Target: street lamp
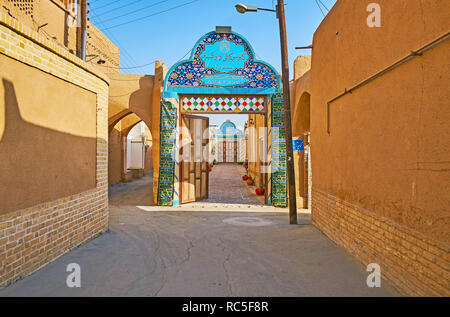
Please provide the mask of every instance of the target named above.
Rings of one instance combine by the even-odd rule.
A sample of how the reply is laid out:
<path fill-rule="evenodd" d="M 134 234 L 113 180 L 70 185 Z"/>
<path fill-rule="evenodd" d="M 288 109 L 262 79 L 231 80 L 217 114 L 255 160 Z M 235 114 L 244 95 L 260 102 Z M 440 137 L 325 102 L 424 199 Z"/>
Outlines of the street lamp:
<path fill-rule="evenodd" d="M 284 7 L 284 0 L 278 0 L 277 6 L 277 10 L 260 8 L 254 6 L 243 4 L 238 4 L 235 6 L 237 11 L 242 14 L 248 12 L 256 12 L 259 10 L 276 12 L 279 23 L 281 48 L 282 66 L 282 77 L 284 113 L 285 123 L 285 130 L 287 162 L 288 189 L 289 197 L 289 220 L 290 224 L 297 224 L 297 211 L 296 202 L 295 179 L 293 156 L 292 129 L 291 124 L 290 99 L 289 82 L 289 66 L 287 48 L 287 44 L 286 27 Z"/>
<path fill-rule="evenodd" d="M 243 14 L 247 12 L 256 12 L 259 10 L 265 11 L 276 12 L 276 10 L 270 9 L 260 8 L 255 6 L 243 4 L 238 4 L 235 6 L 237 11 L 242 14 Z"/>

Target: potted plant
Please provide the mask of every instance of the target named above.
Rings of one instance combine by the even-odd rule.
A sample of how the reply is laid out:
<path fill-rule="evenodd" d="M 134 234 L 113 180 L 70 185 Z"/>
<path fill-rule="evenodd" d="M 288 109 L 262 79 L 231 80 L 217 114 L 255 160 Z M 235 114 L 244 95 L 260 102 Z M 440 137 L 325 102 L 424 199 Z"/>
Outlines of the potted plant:
<path fill-rule="evenodd" d="M 213 160 L 213 165 L 216 165 L 217 163 L 216 159 Z"/>
<path fill-rule="evenodd" d="M 249 175 L 245 175 L 243 176 L 242 177 L 243 181 L 247 181 L 249 177 L 247 176 Z"/>
<path fill-rule="evenodd" d="M 256 194 L 260 196 L 264 195 L 265 191 L 264 185 L 260 185 L 258 189 L 257 187 L 255 190 Z"/>
<path fill-rule="evenodd" d="M 246 181 L 248 186 L 252 186 L 254 183 L 253 179 L 250 177 L 248 177 L 247 181 Z"/>
<path fill-rule="evenodd" d="M 209 164 L 209 172 L 213 171 L 212 170 L 213 164 Z"/>

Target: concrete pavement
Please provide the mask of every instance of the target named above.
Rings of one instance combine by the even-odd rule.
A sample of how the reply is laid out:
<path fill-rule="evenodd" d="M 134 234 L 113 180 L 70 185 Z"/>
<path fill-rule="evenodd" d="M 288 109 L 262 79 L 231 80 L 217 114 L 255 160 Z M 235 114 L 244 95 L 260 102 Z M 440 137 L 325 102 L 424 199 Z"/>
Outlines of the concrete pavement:
<path fill-rule="evenodd" d="M 364 267 L 310 224 L 310 214 L 300 212 L 299 225 L 288 225 L 287 213 L 283 210 L 258 208 L 241 204 L 226 211 L 212 207 L 216 202 L 209 202 L 211 209 L 199 206 L 161 209 L 150 204 L 147 193 L 151 194 L 151 175 L 111 189 L 110 202 L 110 231 L 61 257 L 33 274 L 0 291 L 0 296 L 398 296 L 398 292 L 383 280 L 381 288 L 370 288 L 366 286 L 367 273 Z M 81 265 L 81 288 L 67 288 L 66 283 L 66 266 L 73 262 Z"/>

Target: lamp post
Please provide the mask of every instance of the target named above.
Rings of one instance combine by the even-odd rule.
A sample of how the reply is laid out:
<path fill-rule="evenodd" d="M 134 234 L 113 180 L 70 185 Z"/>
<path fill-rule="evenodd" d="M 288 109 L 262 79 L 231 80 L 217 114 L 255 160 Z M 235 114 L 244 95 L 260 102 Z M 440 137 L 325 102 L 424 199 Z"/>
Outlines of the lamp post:
<path fill-rule="evenodd" d="M 285 129 L 286 147 L 287 165 L 289 208 L 289 224 L 297 224 L 297 211 L 296 202 L 295 179 L 293 156 L 292 129 L 291 120 L 290 101 L 289 78 L 289 67 L 287 47 L 286 25 L 284 7 L 284 0 L 278 0 L 277 6 L 277 10 L 270 9 L 266 9 L 244 4 L 236 4 L 236 9 L 239 13 L 254 12 L 261 10 L 265 11 L 276 12 L 279 23 L 281 48 L 282 68 L 283 101 L 284 107 Z"/>

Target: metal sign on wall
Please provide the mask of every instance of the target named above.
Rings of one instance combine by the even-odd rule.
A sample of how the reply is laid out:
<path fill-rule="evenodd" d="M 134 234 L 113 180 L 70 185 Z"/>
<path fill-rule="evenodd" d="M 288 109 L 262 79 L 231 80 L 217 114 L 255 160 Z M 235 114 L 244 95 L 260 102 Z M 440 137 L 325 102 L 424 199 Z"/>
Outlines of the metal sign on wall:
<path fill-rule="evenodd" d="M 298 140 L 293 140 L 293 151 L 303 151 L 304 149 L 304 140 L 302 139 L 296 139 Z"/>

